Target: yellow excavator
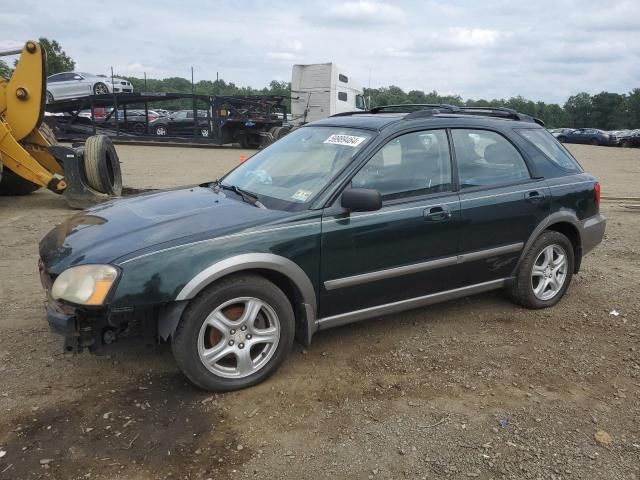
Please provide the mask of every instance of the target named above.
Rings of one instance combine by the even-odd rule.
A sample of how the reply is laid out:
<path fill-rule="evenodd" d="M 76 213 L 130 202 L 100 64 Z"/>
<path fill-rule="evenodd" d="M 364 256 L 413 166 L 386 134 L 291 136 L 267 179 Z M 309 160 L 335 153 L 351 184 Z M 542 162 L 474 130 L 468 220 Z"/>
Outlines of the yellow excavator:
<path fill-rule="evenodd" d="M 122 180 L 119 159 L 111 140 L 105 135 L 96 135 L 88 138 L 83 146 L 73 148 L 58 144 L 52 130 L 44 123 L 47 71 L 46 53 L 37 41 L 29 41 L 20 49 L 0 51 L 0 56 L 20 55 L 10 79 L 0 78 L 0 195 L 25 195 L 43 187 L 63 196 L 71 208 L 84 208 L 122 194 Z"/>

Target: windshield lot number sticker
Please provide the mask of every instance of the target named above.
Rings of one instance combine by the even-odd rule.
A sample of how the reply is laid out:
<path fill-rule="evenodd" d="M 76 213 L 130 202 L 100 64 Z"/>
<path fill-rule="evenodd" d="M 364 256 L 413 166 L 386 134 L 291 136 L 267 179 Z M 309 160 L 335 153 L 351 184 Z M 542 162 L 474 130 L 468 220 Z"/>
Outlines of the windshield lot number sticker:
<path fill-rule="evenodd" d="M 344 145 L 347 146 L 356 147 L 366 139 L 366 137 L 362 137 L 349 135 L 339 134 L 333 134 L 323 142 L 326 144 Z"/>
<path fill-rule="evenodd" d="M 304 202 L 309 198 L 312 193 L 311 191 L 304 190 L 300 189 L 293 194 L 292 199 Z"/>

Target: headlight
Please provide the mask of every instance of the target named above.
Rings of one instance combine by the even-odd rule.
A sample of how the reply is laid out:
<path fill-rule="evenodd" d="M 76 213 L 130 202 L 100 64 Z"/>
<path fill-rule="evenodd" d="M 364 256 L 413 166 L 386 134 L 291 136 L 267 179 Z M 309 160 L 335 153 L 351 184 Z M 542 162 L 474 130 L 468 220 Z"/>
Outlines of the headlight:
<path fill-rule="evenodd" d="M 102 305 L 118 275 L 118 271 L 115 267 L 108 265 L 84 265 L 82 266 L 72 267 L 66 270 L 56 278 L 51 290 L 51 296 L 55 299 L 62 299 L 73 303 L 85 305 Z"/>

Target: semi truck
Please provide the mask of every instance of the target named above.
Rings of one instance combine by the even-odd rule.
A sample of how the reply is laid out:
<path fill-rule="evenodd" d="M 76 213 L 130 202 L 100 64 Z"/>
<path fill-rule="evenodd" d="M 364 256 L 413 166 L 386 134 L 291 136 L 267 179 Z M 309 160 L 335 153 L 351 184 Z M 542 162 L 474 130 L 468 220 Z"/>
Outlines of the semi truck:
<path fill-rule="evenodd" d="M 354 81 L 346 70 L 334 63 L 323 63 L 319 64 L 293 64 L 291 88 L 291 124 L 298 126 L 306 123 L 325 118 L 340 113 L 362 110 L 366 110 L 366 104 L 362 88 L 358 83 Z"/>

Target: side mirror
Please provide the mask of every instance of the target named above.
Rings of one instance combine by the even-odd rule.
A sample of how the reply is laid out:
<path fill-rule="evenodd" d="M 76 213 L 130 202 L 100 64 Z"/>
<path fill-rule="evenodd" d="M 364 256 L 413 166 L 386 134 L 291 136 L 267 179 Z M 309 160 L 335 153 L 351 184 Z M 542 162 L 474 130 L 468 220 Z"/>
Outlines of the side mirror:
<path fill-rule="evenodd" d="M 377 190 L 358 188 L 351 188 L 343 191 L 341 198 L 341 205 L 342 207 L 351 211 L 374 211 L 382 209 L 382 199 L 380 194 Z"/>

